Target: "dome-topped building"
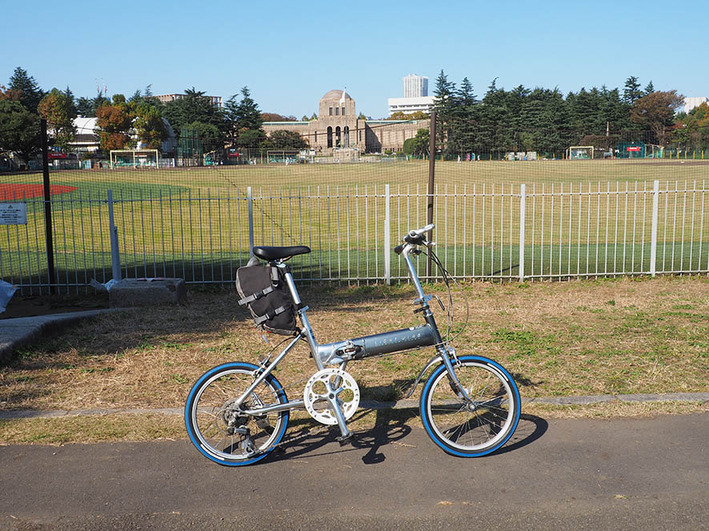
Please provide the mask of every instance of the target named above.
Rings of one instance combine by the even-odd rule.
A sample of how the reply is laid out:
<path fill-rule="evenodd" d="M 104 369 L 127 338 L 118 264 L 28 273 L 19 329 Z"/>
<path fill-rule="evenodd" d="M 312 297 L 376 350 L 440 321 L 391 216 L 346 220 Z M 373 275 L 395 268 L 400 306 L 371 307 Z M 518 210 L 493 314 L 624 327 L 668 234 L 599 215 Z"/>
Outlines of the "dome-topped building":
<path fill-rule="evenodd" d="M 339 147 L 360 147 L 363 151 L 364 146 L 357 145 L 357 139 L 358 123 L 355 102 L 345 90 L 331 90 L 322 97 L 319 103 L 318 127 L 325 135 L 324 141 L 317 144 L 328 149 Z M 363 120 L 361 126 L 365 126 Z"/>
<path fill-rule="evenodd" d="M 377 121 L 375 130 L 370 126 L 367 120 L 358 119 L 355 101 L 345 90 L 334 89 L 324 94 L 318 103 L 318 118 L 313 120 L 297 122 L 265 122 L 262 127 L 268 136 L 279 130 L 295 131 L 308 141 L 309 146 L 321 154 L 328 154 L 339 148 L 353 148 L 362 153 L 389 150 L 397 151 L 402 149 L 404 140 L 414 137 L 419 129 L 429 127 L 428 120 L 420 121 Z"/>

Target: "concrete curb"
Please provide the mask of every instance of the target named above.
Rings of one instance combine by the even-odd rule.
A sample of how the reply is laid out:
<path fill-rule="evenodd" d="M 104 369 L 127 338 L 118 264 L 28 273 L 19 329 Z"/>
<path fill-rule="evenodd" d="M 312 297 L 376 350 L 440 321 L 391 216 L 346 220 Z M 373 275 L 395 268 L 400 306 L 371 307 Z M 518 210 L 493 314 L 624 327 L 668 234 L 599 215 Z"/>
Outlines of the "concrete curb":
<path fill-rule="evenodd" d="M 92 318 L 104 313 L 116 311 L 111 309 L 102 309 L 47 315 L 0 320 L 0 363 L 6 362 L 16 350 L 31 343 L 43 335 L 57 331 L 61 331 L 64 327 L 69 326 L 81 320 Z"/>

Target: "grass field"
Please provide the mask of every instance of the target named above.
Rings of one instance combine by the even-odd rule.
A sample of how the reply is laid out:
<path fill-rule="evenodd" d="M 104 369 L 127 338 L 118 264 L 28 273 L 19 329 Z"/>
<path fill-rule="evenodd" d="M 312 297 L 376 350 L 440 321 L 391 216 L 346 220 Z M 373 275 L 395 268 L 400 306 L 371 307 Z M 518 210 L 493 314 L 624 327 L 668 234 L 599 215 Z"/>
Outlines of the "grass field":
<path fill-rule="evenodd" d="M 390 163 L 269 165 L 241 166 L 218 166 L 193 168 L 122 170 L 68 170 L 52 172 L 52 183 L 78 186 L 83 190 L 104 191 L 109 184 L 115 190 L 132 190 L 136 195 L 141 188 L 145 194 L 150 186 L 164 185 L 185 189 L 234 189 L 270 187 L 283 188 L 306 187 L 345 187 L 380 184 L 423 186 L 424 194 L 428 183 L 429 167 L 427 160 Z M 435 168 L 436 183 L 441 186 L 497 184 L 585 183 L 675 181 L 701 181 L 709 178 L 709 161 L 675 161 L 659 160 L 637 161 L 606 160 L 602 161 L 537 161 L 515 162 L 486 161 L 467 163 L 437 162 Z M 1 181 L 42 183 L 41 173 L 33 176 L 9 176 Z"/>
<path fill-rule="evenodd" d="M 424 193 L 428 182 L 429 166 L 427 160 L 391 163 L 271 165 L 241 166 L 215 166 L 207 168 L 186 168 L 151 170 L 118 170 L 64 171 L 55 173 L 57 182 L 77 183 L 164 184 L 187 188 L 235 189 L 269 187 L 285 188 L 302 187 L 346 187 L 379 184 L 424 186 Z M 476 162 L 471 163 L 437 162 L 435 168 L 436 184 L 443 186 L 480 184 L 559 183 L 619 182 L 684 181 L 700 181 L 709 178 L 709 161 L 576 161 Z"/>
<path fill-rule="evenodd" d="M 709 279 L 702 277 L 666 277 L 653 279 L 631 279 L 505 284 L 474 282 L 464 287 L 471 308 L 469 325 L 454 343 L 459 353 L 481 354 L 498 360 L 513 374 L 526 401 L 523 413 L 547 417 L 603 417 L 707 411 L 706 402 L 609 403 L 586 406 L 551 406 L 534 403 L 534 398 L 651 393 L 709 392 Z M 0 368 L 0 410 L 55 410 L 181 408 L 192 384 L 207 368 L 232 360 L 255 362 L 278 342 L 281 336 L 271 336 L 273 343 L 267 346 L 244 311 L 237 307 L 234 289 L 222 290 L 191 290 L 187 306 L 149 308 L 101 316 L 20 352 L 13 364 Z M 411 312 L 414 293 L 409 286 L 343 288 L 321 285 L 303 288 L 303 298 L 311 307 L 309 318 L 321 343 L 366 335 L 417 324 L 421 318 Z M 0 439 L 5 443 L 51 444 L 103 440 L 148 440 L 160 437 L 186 438 L 180 416 L 112 414 L 25 420 L 0 421 Z M 364 400 L 397 400 L 433 353 L 426 349 L 351 363 L 347 370 L 357 379 Z M 305 346 L 298 347 L 275 373 L 291 398 L 299 396 L 314 366 Z M 358 413 L 359 427 L 387 418 L 385 413 Z M 441 286 L 431 285 L 425 289 L 447 300 Z M 410 422 L 419 422 L 414 410 L 400 413 Z"/>
<path fill-rule="evenodd" d="M 233 270 L 248 257 L 249 239 L 247 188 L 252 187 L 255 244 L 307 244 L 316 252 L 297 263 L 305 275 L 320 279 L 383 279 L 385 263 L 384 234 L 387 212 L 392 245 L 410 228 L 426 224 L 428 162 L 414 161 L 397 163 L 230 166 L 152 170 L 93 170 L 52 172 L 52 184 L 75 187 L 77 191 L 53 196 L 55 260 L 62 285 L 82 286 L 93 277 L 105 282 L 110 267 L 107 191 L 112 189 L 125 276 L 179 276 L 195 282 L 224 282 L 233 279 Z M 521 183 L 526 185 L 525 274 L 539 277 L 596 274 L 636 274 L 649 271 L 653 180 L 660 180 L 658 250 L 662 262 L 657 271 L 699 272 L 709 269 L 708 161 L 561 161 L 436 163 L 435 236 L 449 269 L 459 276 L 514 278 L 519 272 L 520 204 Z M 0 226 L 0 241 L 5 249 L 0 262 L 0 276 L 18 284 L 41 284 L 46 275 L 42 200 L 28 200 L 28 226 Z M 41 175 L 12 175 L 3 180 L 32 184 L 41 183 Z M 404 273 L 396 263 L 393 277 Z"/>

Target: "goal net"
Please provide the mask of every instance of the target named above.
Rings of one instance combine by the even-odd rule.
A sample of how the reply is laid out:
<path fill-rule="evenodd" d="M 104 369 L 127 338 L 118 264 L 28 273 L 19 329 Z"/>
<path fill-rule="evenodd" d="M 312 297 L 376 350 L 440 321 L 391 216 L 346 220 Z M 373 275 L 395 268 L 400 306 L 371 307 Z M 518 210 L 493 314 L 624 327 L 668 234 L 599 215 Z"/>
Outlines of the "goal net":
<path fill-rule="evenodd" d="M 126 167 L 139 168 L 147 167 L 152 168 L 159 168 L 159 154 L 157 149 L 142 149 L 138 150 L 110 150 L 110 162 L 111 168 L 122 168 Z"/>
<path fill-rule="evenodd" d="M 300 162 L 300 150 L 289 150 L 267 150 L 267 162 L 270 164 L 276 163 L 277 164 L 281 163 L 285 163 L 286 165 L 298 163 Z"/>
<path fill-rule="evenodd" d="M 571 146 L 567 152 L 567 158 L 570 160 L 589 160 L 594 158 L 594 146 Z"/>

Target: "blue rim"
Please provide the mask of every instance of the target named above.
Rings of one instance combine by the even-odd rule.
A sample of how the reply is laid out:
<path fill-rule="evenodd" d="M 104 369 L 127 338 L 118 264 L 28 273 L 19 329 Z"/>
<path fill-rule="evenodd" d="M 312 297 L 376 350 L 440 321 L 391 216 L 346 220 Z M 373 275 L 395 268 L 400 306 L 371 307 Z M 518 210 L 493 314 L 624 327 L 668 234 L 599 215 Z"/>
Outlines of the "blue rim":
<path fill-rule="evenodd" d="M 270 448 L 252 459 L 243 461 L 228 461 L 217 458 L 205 450 L 194 433 L 190 425 L 190 406 L 197 390 L 205 380 L 210 378 L 217 372 L 227 369 L 236 368 L 245 369 L 253 371 L 258 369 L 258 366 L 244 362 L 230 362 L 214 367 L 201 376 L 191 389 L 186 402 L 184 417 L 185 424 L 190 440 L 200 453 L 212 461 L 221 465 L 228 466 L 243 466 L 255 463 L 265 458 L 272 452 L 276 445 L 280 443 L 286 431 L 289 418 L 289 411 L 284 412 L 282 425 L 280 432 Z M 287 401 L 284 389 L 278 380 L 271 374 L 265 379 L 276 388 L 278 398 Z"/>
<path fill-rule="evenodd" d="M 434 443 L 449 454 L 461 457 L 481 457 L 494 452 L 503 446 L 512 436 L 515 432 L 520 419 L 521 411 L 521 398 L 515 381 L 504 367 L 491 359 L 480 356 L 470 355 L 458 357 L 461 362 L 470 361 L 475 361 L 490 364 L 496 368 L 507 378 L 518 405 L 512 427 L 507 435 L 499 442 L 491 448 L 480 452 L 473 453 L 458 451 L 443 444 L 438 440 L 437 436 L 431 426 L 427 414 L 424 399 L 428 392 L 430 387 L 440 374 L 446 370 L 445 366 L 442 364 L 435 370 L 427 380 L 422 392 L 420 404 L 421 416 L 424 427 L 427 433 Z"/>

